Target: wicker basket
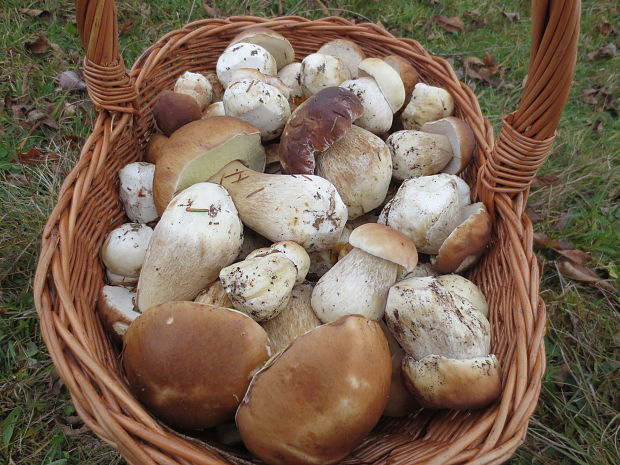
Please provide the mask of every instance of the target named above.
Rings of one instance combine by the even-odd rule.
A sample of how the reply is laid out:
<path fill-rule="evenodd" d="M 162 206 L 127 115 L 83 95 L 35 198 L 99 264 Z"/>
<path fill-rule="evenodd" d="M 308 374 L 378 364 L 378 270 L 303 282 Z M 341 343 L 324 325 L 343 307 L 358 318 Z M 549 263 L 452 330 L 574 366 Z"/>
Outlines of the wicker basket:
<path fill-rule="evenodd" d="M 383 419 L 359 447 L 343 462 L 349 464 L 489 464 L 505 462 L 524 440 L 530 416 L 536 406 L 545 367 L 544 337 L 546 320 L 544 303 L 539 297 L 539 268 L 532 250 L 532 224 L 524 212 L 530 182 L 549 151 L 573 78 L 580 13 L 580 1 L 542 0 L 533 1 L 532 27 L 533 35 L 529 77 L 518 110 L 506 117 L 496 144 L 490 124 L 483 116 L 473 92 L 459 81 L 447 61 L 429 55 L 416 40 L 396 38 L 375 24 L 353 24 L 339 17 L 313 21 L 297 17 L 274 18 L 236 17 L 198 21 L 166 35 L 143 53 L 127 75 L 120 55 L 114 0 L 77 0 L 78 27 L 86 54 L 84 73 L 91 99 L 98 110 L 98 118 L 77 164 L 65 181 L 42 237 L 42 248 L 33 289 L 42 330 L 49 352 L 81 418 L 95 433 L 118 450 L 129 463 L 167 465 L 249 463 L 250 455 L 242 456 L 210 440 L 200 441 L 179 435 L 157 422 L 131 395 L 119 366 L 119 354 L 102 328 L 94 307 L 104 277 L 98 253 L 106 234 L 125 220 L 118 196 L 117 172 L 124 164 L 140 159 L 154 126 L 151 109 L 158 92 L 171 86 L 184 70 L 213 70 L 218 56 L 233 36 L 245 28 L 259 23 L 283 33 L 292 43 L 300 60 L 328 40 L 346 36 L 359 44 L 370 57 L 397 54 L 408 58 L 426 82 L 444 87 L 455 97 L 456 113 L 470 124 L 477 140 L 476 160 L 463 176 L 494 215 L 494 230 L 489 250 L 470 276 L 483 290 L 490 303 L 493 332 L 492 352 L 498 355 L 503 368 L 501 400 L 487 408 L 475 411 L 422 411 L 403 419 Z"/>

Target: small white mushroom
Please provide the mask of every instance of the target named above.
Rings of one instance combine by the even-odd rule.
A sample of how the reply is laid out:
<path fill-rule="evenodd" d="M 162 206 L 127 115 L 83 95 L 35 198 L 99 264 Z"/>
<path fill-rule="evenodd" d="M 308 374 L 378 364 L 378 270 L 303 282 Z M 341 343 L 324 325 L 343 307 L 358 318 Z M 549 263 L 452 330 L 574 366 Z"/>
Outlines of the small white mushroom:
<path fill-rule="evenodd" d="M 135 288 L 138 281 L 138 277 L 129 277 L 117 274 L 112 272 L 108 269 L 106 269 L 106 273 L 107 281 L 111 286 L 121 286 L 131 288 Z"/>
<path fill-rule="evenodd" d="M 281 253 L 274 253 L 266 256 L 250 258 L 226 267 L 219 272 L 220 280 L 235 309 L 245 313 L 257 321 L 267 321 L 276 316 L 284 309 L 288 302 L 297 277 L 297 270 L 293 262 Z"/>
<path fill-rule="evenodd" d="M 174 88 L 174 92 L 188 95 L 194 98 L 202 111 L 211 103 L 213 96 L 213 90 L 211 84 L 207 78 L 201 74 L 187 71 L 177 79 Z"/>
<path fill-rule="evenodd" d="M 394 68 L 384 61 L 378 58 L 368 58 L 359 63 L 359 74 L 363 77 L 367 76 L 373 78 L 376 82 L 389 105 L 394 114 L 403 106 L 405 99 L 405 88 L 402 80 L 399 74 Z"/>
<path fill-rule="evenodd" d="M 124 287 L 116 286 L 103 286 L 101 290 L 97 304 L 97 309 L 106 329 L 110 332 L 115 339 L 122 340 L 131 322 L 141 314 L 135 310 L 135 301 L 136 293 Z"/>
<path fill-rule="evenodd" d="M 347 209 L 336 189 L 329 181 L 314 175 L 281 175 L 260 173 L 249 169 L 239 162 L 234 161 L 228 164 L 218 173 L 211 178 L 211 182 L 218 182 L 226 188 L 232 197 L 244 224 L 258 233 L 274 242 L 288 240 L 295 241 L 309 252 L 327 249 L 335 245 L 345 225 L 347 217 Z"/>
<path fill-rule="evenodd" d="M 275 253 L 281 253 L 291 260 L 295 266 L 297 271 L 296 282 L 298 284 L 303 283 L 308 272 L 310 264 L 310 258 L 305 249 L 295 242 L 291 241 L 281 241 L 273 244 L 269 247 L 257 249 L 250 253 L 247 257 L 247 259 L 266 256 Z"/>
<path fill-rule="evenodd" d="M 363 77 L 357 79 L 344 81 L 340 86 L 350 91 L 360 99 L 364 108 L 363 114 L 353 122 L 355 124 L 376 134 L 383 134 L 389 130 L 392 124 L 393 114 L 389 104 L 374 79 L 367 77 Z"/>
<path fill-rule="evenodd" d="M 388 148 L 383 140 L 369 131 L 357 126 L 353 126 L 346 132 L 344 136 L 335 142 L 326 150 L 316 156 L 316 165 L 315 174 L 324 178 L 333 183 L 347 206 L 349 219 L 354 219 L 380 206 L 386 197 L 392 176 L 392 159 Z"/>
<path fill-rule="evenodd" d="M 428 85 L 423 83 L 418 83 L 415 87 L 409 103 L 404 110 L 402 114 L 402 120 L 404 129 L 419 130 L 426 122 L 433 121 L 452 115 L 454 110 L 454 102 L 452 96 L 445 89 Z"/>
<path fill-rule="evenodd" d="M 278 72 L 278 76 L 282 82 L 286 85 L 289 90 L 289 97 L 302 97 L 301 79 L 300 75 L 302 66 L 300 62 L 296 62 L 285 66 Z"/>
<path fill-rule="evenodd" d="M 293 48 L 289 41 L 280 33 L 264 27 L 257 26 L 246 29 L 238 34 L 230 43 L 233 44 L 242 42 L 256 44 L 266 49 L 274 58 L 277 64 L 277 68 L 280 69 L 293 61 L 295 53 Z"/>
<path fill-rule="evenodd" d="M 490 349 L 491 328 L 489 322 L 481 311 L 476 310 L 471 301 L 462 297 L 433 277 L 411 278 L 395 284 L 389 291 L 385 313 L 386 321 L 390 330 L 404 350 L 410 355 L 418 360 L 430 355 L 439 355 L 450 358 L 464 359 L 489 355 Z"/>
<path fill-rule="evenodd" d="M 436 121 L 427 122 L 422 127 L 422 131 L 429 133 L 446 136 L 451 146 L 453 156 L 449 163 L 441 170 L 449 174 L 458 174 L 463 171 L 471 159 L 475 148 L 476 142 L 473 132 L 468 124 L 462 119 L 450 116 Z"/>
<path fill-rule="evenodd" d="M 360 314 L 369 319 L 380 320 L 383 316 L 389 288 L 396 282 L 399 264 L 409 270 L 413 269 L 417 262 L 417 253 L 413 242 L 401 233 L 385 226 L 373 223 L 368 223 L 357 228 L 350 234 L 349 243 L 355 248 L 321 277 L 312 294 L 312 307 L 319 319 L 325 323 L 335 320 L 343 315 Z"/>
<path fill-rule="evenodd" d="M 233 71 L 239 68 L 252 68 L 256 69 L 264 74 L 275 75 L 277 71 L 276 61 L 272 55 L 264 48 L 258 45 L 247 43 L 230 44 L 218 59 L 216 67 L 217 76 L 225 89 L 229 86 Z"/>
<path fill-rule="evenodd" d="M 444 241 L 459 224 L 461 211 L 464 206 L 469 203 L 469 188 L 463 180 L 453 175 L 439 174 L 409 179 L 403 182 L 395 196 L 383 209 L 378 221 L 402 232 L 413 240 L 419 251 L 429 254 L 437 254 Z"/>
<path fill-rule="evenodd" d="M 140 162 L 135 162 L 124 166 L 119 172 L 120 190 L 119 194 L 127 216 L 132 222 L 141 223 L 149 223 L 156 220 L 159 216 L 154 202 L 153 193 L 153 182 L 155 171 L 155 164 Z"/>
<path fill-rule="evenodd" d="M 154 230 L 145 225 L 137 223 L 126 223 L 111 231 L 103 244 L 101 251 L 101 257 L 107 269 L 115 274 L 133 278 L 138 276 L 145 260 L 145 255 Z"/>
<path fill-rule="evenodd" d="M 225 116 L 225 112 L 223 102 L 219 101 L 211 104 L 205 109 L 202 115 L 201 119 L 205 119 L 210 118 L 216 116 Z"/>
<path fill-rule="evenodd" d="M 296 338 L 322 324 L 315 314 L 311 306 L 311 296 L 313 288 L 311 284 L 297 284 L 293 289 L 291 293 L 290 299 L 284 309 L 275 317 L 268 321 L 261 323 L 267 333 L 273 349 L 276 354 L 282 351 Z"/>
<path fill-rule="evenodd" d="M 300 76 L 300 80 L 302 91 L 304 97 L 309 97 L 324 88 L 337 86 L 351 77 L 349 71 L 342 61 L 336 57 L 319 53 L 314 53 L 305 57 L 301 65 Z"/>
<path fill-rule="evenodd" d="M 411 357 L 405 357 L 402 366 L 403 377 L 407 388 L 424 408 L 463 409 L 475 409 L 484 407 L 497 399 L 501 392 L 501 375 L 499 362 L 494 355 L 475 357 L 464 359 L 458 359 L 434 355 L 430 355 L 418 361 Z"/>
<path fill-rule="evenodd" d="M 340 59 L 345 65 L 349 71 L 352 78 L 358 78 L 358 67 L 360 62 L 365 59 L 365 54 L 361 48 L 353 41 L 346 39 L 335 39 L 323 45 L 318 51 L 318 53 L 334 56 Z"/>
<path fill-rule="evenodd" d="M 438 173 L 449 163 L 453 155 L 450 143 L 446 136 L 411 130 L 403 130 L 392 133 L 386 141 L 391 153 L 393 168 L 393 178 L 402 181 L 414 177 L 426 176 Z"/>
<path fill-rule="evenodd" d="M 260 130 L 262 140 L 267 141 L 277 138 L 281 133 L 291 114 L 289 103 L 282 93 L 275 87 L 255 79 L 246 79 L 232 83 L 225 91 L 223 102 L 226 115 L 238 118 L 251 124 Z"/>
<path fill-rule="evenodd" d="M 193 300 L 199 292 L 216 279 L 220 270 L 234 261 L 241 248 L 243 237 L 243 227 L 232 199 L 222 186 L 210 183 L 197 183 L 179 193 L 171 200 L 154 230 L 140 275 L 138 286 L 138 305 L 141 311 L 162 303 L 173 301 Z"/>

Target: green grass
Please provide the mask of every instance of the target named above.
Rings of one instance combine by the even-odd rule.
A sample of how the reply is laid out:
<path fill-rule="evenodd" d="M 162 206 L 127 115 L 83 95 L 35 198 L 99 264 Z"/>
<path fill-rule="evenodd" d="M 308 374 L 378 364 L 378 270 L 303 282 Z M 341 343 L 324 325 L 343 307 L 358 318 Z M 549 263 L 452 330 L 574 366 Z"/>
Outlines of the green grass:
<path fill-rule="evenodd" d="M 82 57 L 75 26 L 73 4 L 67 0 L 29 1 L 3 0 L 0 15 L 0 93 L 5 104 L 0 110 L 0 463 L 20 465 L 47 464 L 122 464 L 118 454 L 87 431 L 76 417 L 65 388 L 60 386 L 41 338 L 32 296 L 32 277 L 38 253 L 40 231 L 53 206 L 58 191 L 92 125 L 93 114 L 85 93 L 58 91 L 56 77 L 63 70 L 80 70 Z M 538 254 L 545 265 L 542 288 L 549 315 L 547 339 L 548 365 L 541 397 L 525 443 L 512 460 L 513 464 L 620 464 L 620 363 L 620 329 L 618 297 L 559 275 L 551 251 Z M 614 1 L 584 1 L 578 65 L 570 101 L 566 109 L 550 159 L 541 170 L 541 174 L 559 176 L 559 183 L 533 190 L 529 206 L 540 217 L 534 228 L 553 237 L 565 239 L 594 256 L 598 271 L 620 286 L 620 119 L 612 112 L 583 102 L 579 95 L 596 84 L 615 99 L 616 110 L 620 105 L 620 57 L 588 62 L 586 55 L 609 42 L 619 45 L 618 35 L 601 35 L 596 26 L 604 16 L 620 30 L 620 15 Z M 416 38 L 432 53 L 453 60 L 456 71 L 461 70 L 464 57 L 492 53 L 506 70 L 504 79 L 514 88 L 497 89 L 476 83 L 476 91 L 485 114 L 497 130 L 502 116 L 515 109 L 527 70 L 529 47 L 529 2 L 514 0 L 446 0 L 437 2 L 402 0 L 383 2 L 339 0 L 324 3 L 343 10 L 342 16 L 380 22 L 394 34 Z M 118 2 L 120 22 L 125 31 L 121 39 L 122 53 L 128 66 L 151 43 L 168 31 L 204 16 L 201 1 L 159 0 L 148 3 L 135 0 Z M 432 15 L 461 16 L 468 26 L 467 12 L 478 9 L 487 24 L 458 34 L 449 33 L 428 22 Z M 215 2 L 225 14 L 277 15 L 277 3 L 257 0 Z M 29 105 L 48 114 L 59 128 L 43 126 L 32 130 L 32 123 L 15 118 L 11 107 L 18 104 Z M 283 12 L 316 18 L 324 16 L 319 4 L 308 0 L 282 1 Z M 42 32 L 60 49 L 35 57 L 26 51 L 23 44 L 34 39 Z M 33 148 L 59 155 L 40 165 L 17 164 L 17 155 Z M 20 14 L 17 8 L 36 8 L 52 12 L 51 21 Z M 501 11 L 518 12 L 521 19 L 513 23 L 501 15 Z"/>

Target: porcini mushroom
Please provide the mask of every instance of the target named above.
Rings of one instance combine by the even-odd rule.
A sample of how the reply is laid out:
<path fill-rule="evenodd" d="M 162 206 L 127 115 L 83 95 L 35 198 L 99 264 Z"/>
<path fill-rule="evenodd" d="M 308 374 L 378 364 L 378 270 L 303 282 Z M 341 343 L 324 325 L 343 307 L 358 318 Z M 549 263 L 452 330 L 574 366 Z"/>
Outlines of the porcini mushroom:
<path fill-rule="evenodd" d="M 444 241 L 458 225 L 462 208 L 469 203 L 469 187 L 463 180 L 453 175 L 439 174 L 409 179 L 403 182 L 393 199 L 389 201 L 383 209 L 378 221 L 402 232 L 412 239 L 419 251 L 430 254 L 437 254 Z"/>
<path fill-rule="evenodd" d="M 229 45 L 218 59 L 216 66 L 217 75 L 224 88 L 227 88 L 231 82 L 232 73 L 235 69 L 242 68 L 252 68 L 256 69 L 264 74 L 275 75 L 277 72 L 277 66 L 274 57 L 264 48 L 255 44 L 244 42 Z"/>
<path fill-rule="evenodd" d="M 230 308 L 234 308 L 220 280 L 219 279 L 207 285 L 208 286 L 198 294 L 194 300 L 194 302 L 212 305 L 219 307 Z"/>
<path fill-rule="evenodd" d="M 219 274 L 220 280 L 234 308 L 245 313 L 258 322 L 266 321 L 278 315 L 288 303 L 291 292 L 295 284 L 297 270 L 293 262 L 280 252 L 262 256 L 249 258 L 226 267 L 222 268 Z"/>
<path fill-rule="evenodd" d="M 128 277 L 135 277 L 139 276 L 152 235 L 154 230 L 148 226 L 137 223 L 126 223 L 111 231 L 108 235 L 102 246 L 101 253 L 101 257 L 107 269 L 113 273 Z"/>
<path fill-rule="evenodd" d="M 287 65 L 278 71 L 278 76 L 282 82 L 286 85 L 289 90 L 289 97 L 302 97 L 301 80 L 300 76 L 301 70 L 301 62 L 295 62 Z"/>
<path fill-rule="evenodd" d="M 359 63 L 359 73 L 361 77 L 372 77 L 375 81 L 389 105 L 394 114 L 403 106 L 405 99 L 405 90 L 403 82 L 398 72 L 386 62 L 378 58 L 366 58 Z"/>
<path fill-rule="evenodd" d="M 182 94 L 188 95 L 194 98 L 202 111 L 211 103 L 213 95 L 212 87 L 208 79 L 202 75 L 203 74 L 186 71 L 177 80 L 174 87 L 174 92 Z"/>
<path fill-rule="evenodd" d="M 450 174 L 458 174 L 463 171 L 471 159 L 476 143 L 474 134 L 469 125 L 462 119 L 450 116 L 436 121 L 427 122 L 422 126 L 421 131 L 431 134 L 443 135 L 447 138 L 451 146 L 453 156 L 449 163 L 441 171 Z"/>
<path fill-rule="evenodd" d="M 277 242 L 268 247 L 255 250 L 248 254 L 247 258 L 261 257 L 276 253 L 281 253 L 291 260 L 295 266 L 297 272 L 296 275 L 296 283 L 298 284 L 303 283 L 308 272 L 310 264 L 310 257 L 303 247 L 292 241 L 280 241 L 282 242 Z"/>
<path fill-rule="evenodd" d="M 390 383 L 391 364 L 387 343 L 379 325 L 358 315 L 342 318 L 332 323 L 320 326 L 294 340 L 288 347 L 256 374 L 236 415 L 236 421 L 244 444 L 255 455 L 270 464 L 327 465 L 337 463 L 355 448 L 377 423 L 386 404 Z"/>
<path fill-rule="evenodd" d="M 457 359 L 434 355 L 430 355 L 418 361 L 411 357 L 406 357 L 403 361 L 403 376 L 408 389 L 423 407 L 427 408 L 464 409 L 475 409 L 484 407 L 496 400 L 501 392 L 501 376 L 499 362 L 494 355 L 475 357 L 464 359 Z"/>
<path fill-rule="evenodd" d="M 259 129 L 236 118 L 226 117 L 215 117 L 190 123 L 173 135 L 163 147 L 161 157 L 157 160 L 153 188 L 154 199 L 158 212 L 163 212 L 171 198 L 177 193 L 193 184 L 206 181 L 220 169 L 232 160 L 239 160 L 252 169 L 263 171 L 265 164 L 265 153 L 261 143 Z"/>
<path fill-rule="evenodd" d="M 154 201 L 152 189 L 155 170 L 155 164 L 140 162 L 135 162 L 124 166 L 119 172 L 119 182 L 120 198 L 127 216 L 132 222 L 141 223 L 149 223 L 159 218 Z"/>
<path fill-rule="evenodd" d="M 154 230 L 140 275 L 138 286 L 138 307 L 143 312 L 154 305 L 177 300 L 193 300 L 206 285 L 216 279 L 220 270 L 234 261 L 241 248 L 243 237 L 243 227 L 234 204 L 230 196 L 222 186 L 210 183 L 198 183 L 184 190 L 172 199 Z"/>
<path fill-rule="evenodd" d="M 191 96 L 170 91 L 164 90 L 159 95 L 153 107 L 153 117 L 159 130 L 169 137 L 176 130 L 190 122 L 200 119 L 202 115 L 201 109 L 195 99 Z"/>
<path fill-rule="evenodd" d="M 403 360 L 406 356 L 405 352 L 402 349 L 392 352 L 392 373 L 389 397 L 387 404 L 382 415 L 389 417 L 402 417 L 408 415 L 416 410 L 420 405 L 406 387 L 402 371 Z"/>
<path fill-rule="evenodd" d="M 440 275 L 436 277 L 437 282 L 441 284 L 448 292 L 452 293 L 469 302 L 474 310 L 480 312 L 484 317 L 488 319 L 489 310 L 487 301 L 481 290 L 471 281 L 458 274 Z"/>
<path fill-rule="evenodd" d="M 360 62 L 365 59 L 365 54 L 361 48 L 353 41 L 346 39 L 336 39 L 328 42 L 322 46 L 318 51 L 319 54 L 330 55 L 338 58 L 342 61 L 349 71 L 350 75 L 353 79 L 358 77 L 358 67 Z"/>
<path fill-rule="evenodd" d="M 415 246 L 411 240 L 403 234 L 386 226 L 373 223 L 369 223 L 358 227 L 350 234 L 349 243 L 355 248 L 321 277 L 314 288 L 311 301 L 314 311 L 321 321 L 330 322 L 344 315 L 358 314 L 370 319 L 379 320 L 383 315 L 389 289 L 396 281 L 399 265 L 411 271 L 417 263 L 417 254 Z"/>
<path fill-rule="evenodd" d="M 452 149 L 447 137 L 442 135 L 430 134 L 419 131 L 403 130 L 392 133 L 386 141 L 391 154 L 393 167 L 393 178 L 402 181 L 414 177 L 426 176 L 438 173 L 449 163 L 453 156 Z"/>
<path fill-rule="evenodd" d="M 394 285 L 389 290 L 385 312 L 386 321 L 390 330 L 404 350 L 416 360 L 420 360 L 430 355 L 438 355 L 450 358 L 464 359 L 489 355 L 491 331 L 489 322 L 481 312 L 474 309 L 471 301 L 463 298 L 432 277 L 425 278 L 410 278 Z"/>
<path fill-rule="evenodd" d="M 225 116 L 224 106 L 222 101 L 218 101 L 209 105 L 204 111 L 201 119 L 205 119 L 210 118 L 216 116 Z"/>
<path fill-rule="evenodd" d="M 419 130 L 426 122 L 433 121 L 452 115 L 454 110 L 454 102 L 452 97 L 449 92 L 442 88 L 432 86 L 422 83 L 418 83 L 415 87 L 408 105 L 406 106 L 401 115 L 404 129 L 415 130 Z"/>
<path fill-rule="evenodd" d="M 108 269 L 106 269 L 106 276 L 108 284 L 112 286 L 121 286 L 131 288 L 135 288 L 138 281 L 138 277 L 129 277 L 117 274 L 112 272 Z"/>
<path fill-rule="evenodd" d="M 104 325 L 113 338 L 118 341 L 122 340 L 129 326 L 141 313 L 135 311 L 135 299 L 136 293 L 129 289 L 119 286 L 103 286 L 97 301 L 97 309 Z"/>
<path fill-rule="evenodd" d="M 233 83 L 226 89 L 223 99 L 224 108 L 226 115 L 238 118 L 251 124 L 260 130 L 262 140 L 267 141 L 277 138 L 281 133 L 291 114 L 287 98 L 275 87 L 255 79 L 244 79 Z"/>
<path fill-rule="evenodd" d="M 145 157 L 145 161 L 149 163 L 155 164 L 162 153 L 162 149 L 164 145 L 168 140 L 168 137 L 162 134 L 157 133 L 153 133 L 150 137 L 149 141 L 146 148 Z"/>
<path fill-rule="evenodd" d="M 480 202 L 463 207 L 461 214 L 461 222 L 444 241 L 440 247 L 437 256 L 430 258 L 434 268 L 441 273 L 463 272 L 473 266 L 483 252 L 490 239 L 492 225 L 490 216 L 484 204 Z"/>
<path fill-rule="evenodd" d="M 329 55 L 318 53 L 308 55 L 304 58 L 301 64 L 300 75 L 300 82 L 303 96 L 307 98 L 325 88 L 337 86 L 343 82 L 351 78 L 349 70 L 339 58 Z"/>
<path fill-rule="evenodd" d="M 321 325 L 321 321 L 317 318 L 312 308 L 310 303 L 313 287 L 309 284 L 298 284 L 292 289 L 289 301 L 282 311 L 276 316 L 270 320 L 262 323 L 263 327 L 267 333 L 273 349 L 276 354 L 285 349 L 290 343 L 303 334 Z"/>
<path fill-rule="evenodd" d="M 337 189 L 347 207 L 349 219 L 354 219 L 380 206 L 385 199 L 392 176 L 392 159 L 388 148 L 383 140 L 369 131 L 353 125 L 344 135 L 327 149 L 316 156 L 316 174 L 330 181 Z"/>
<path fill-rule="evenodd" d="M 272 354 L 266 332 L 254 321 L 238 311 L 192 302 L 169 302 L 152 308 L 137 318 L 130 326 L 125 337 L 122 363 L 132 392 L 153 414 L 170 426 L 185 430 L 200 430 L 211 427 L 230 419 L 234 414 L 246 391 L 253 373 L 261 367 Z"/>
<path fill-rule="evenodd" d="M 388 131 L 392 125 L 393 115 L 392 109 L 384 96 L 375 80 L 369 77 L 360 77 L 362 78 L 344 81 L 340 86 L 349 90 L 359 98 L 362 103 L 364 110 L 362 115 L 353 122 L 355 124 L 376 134 L 382 134 Z"/>
<path fill-rule="evenodd" d="M 403 110 L 408 104 L 415 86 L 419 80 L 419 75 L 415 69 L 407 60 L 400 56 L 396 55 L 390 55 L 383 58 L 383 60 L 398 72 L 404 85 L 405 93 L 405 100 L 399 111 Z"/>
<path fill-rule="evenodd" d="M 255 69 L 251 68 L 240 68 L 233 71 L 230 80 L 230 85 L 238 81 L 249 79 L 252 80 L 257 80 L 273 86 L 279 90 L 287 100 L 289 97 L 289 88 L 281 81 L 279 77 L 270 75 L 266 75 Z"/>
<path fill-rule="evenodd" d="M 288 40 L 280 33 L 264 27 L 256 26 L 244 30 L 234 37 L 230 44 L 243 43 L 250 43 L 258 45 L 267 50 L 274 57 L 278 70 L 293 62 L 295 53 L 292 46 Z"/>
<path fill-rule="evenodd" d="M 326 180 L 318 176 L 306 175 L 302 176 L 290 175 L 264 174 L 249 169 L 236 161 L 230 163 L 210 179 L 214 182 L 218 182 L 226 188 L 232 197 L 244 224 L 263 236 L 274 242 L 288 240 L 295 241 L 309 252 L 329 248 L 336 243 L 346 223 L 347 209 L 334 186 Z"/>
<path fill-rule="evenodd" d="M 283 172 L 287 174 L 314 174 L 316 154 L 327 150 L 329 146 L 344 136 L 351 127 L 354 120 L 361 116 L 364 110 L 361 102 L 351 91 L 338 87 L 331 87 L 322 90 L 301 104 L 292 114 L 283 132 L 280 143 L 280 160 Z"/>

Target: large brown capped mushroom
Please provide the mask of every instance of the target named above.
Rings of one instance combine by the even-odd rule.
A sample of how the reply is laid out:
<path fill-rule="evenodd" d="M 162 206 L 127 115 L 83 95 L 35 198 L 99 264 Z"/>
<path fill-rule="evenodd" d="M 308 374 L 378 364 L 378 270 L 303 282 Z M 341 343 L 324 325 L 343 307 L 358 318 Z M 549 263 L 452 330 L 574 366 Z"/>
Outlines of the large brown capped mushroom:
<path fill-rule="evenodd" d="M 391 362 L 387 341 L 378 323 L 353 314 L 319 327 L 301 336 L 255 376 L 235 417 L 245 446 L 257 456 L 272 465 L 332 464 L 338 462 L 356 447 L 362 439 L 374 427 L 385 407 L 390 386 Z"/>
<path fill-rule="evenodd" d="M 123 355 L 123 364 L 130 387 L 136 396 L 149 410 L 166 423 L 176 428 L 198 430 L 214 426 L 232 417 L 250 382 L 253 373 L 267 361 L 271 351 L 267 335 L 263 329 L 249 317 L 237 311 L 193 302 L 170 302 L 153 307 L 136 319 L 130 326 L 125 336 Z"/>
<path fill-rule="evenodd" d="M 193 97 L 188 95 L 165 90 L 160 93 L 153 108 L 153 116 L 158 128 L 167 136 L 169 136 L 178 129 L 190 122 L 200 119 L 202 115 L 201 108 Z"/>
<path fill-rule="evenodd" d="M 363 114 L 363 107 L 359 99 L 351 92 L 341 87 L 330 87 L 320 91 L 300 105 L 292 114 L 283 131 L 280 144 L 280 159 L 282 166 L 282 172 L 286 174 L 313 174 L 315 169 L 315 157 L 316 153 L 325 151 L 332 144 L 342 137 L 351 128 L 353 121 Z"/>

